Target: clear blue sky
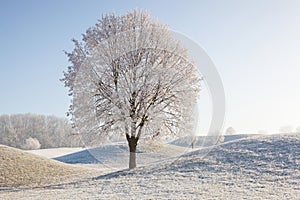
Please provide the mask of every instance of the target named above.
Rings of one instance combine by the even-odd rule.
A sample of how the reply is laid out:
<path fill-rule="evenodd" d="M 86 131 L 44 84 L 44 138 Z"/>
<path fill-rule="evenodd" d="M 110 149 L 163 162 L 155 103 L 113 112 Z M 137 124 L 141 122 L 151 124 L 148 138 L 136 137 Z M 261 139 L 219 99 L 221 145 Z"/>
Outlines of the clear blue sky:
<path fill-rule="evenodd" d="M 53 0 L 49 1 L 31 0 L 24 1 L 18 0 L 1 0 L 0 5 L 0 95 L 0 114 L 27 113 L 53 114 L 63 117 L 68 108 L 69 101 L 67 91 L 59 80 L 62 76 L 62 71 L 67 69 L 68 61 L 62 50 L 70 51 L 73 47 L 72 38 L 80 39 L 87 28 L 95 24 L 97 19 L 104 13 L 114 12 L 121 14 L 136 8 L 146 9 L 161 22 L 168 24 L 172 29 L 186 34 L 206 49 L 208 54 L 213 60 L 223 80 L 227 101 L 227 115 L 225 127 L 231 126 L 240 131 L 276 130 L 282 126 L 290 125 L 294 127 L 300 126 L 300 12 L 300 1 L 284 0 L 242 0 L 173 1 L 169 0 L 159 1 L 131 1 Z"/>

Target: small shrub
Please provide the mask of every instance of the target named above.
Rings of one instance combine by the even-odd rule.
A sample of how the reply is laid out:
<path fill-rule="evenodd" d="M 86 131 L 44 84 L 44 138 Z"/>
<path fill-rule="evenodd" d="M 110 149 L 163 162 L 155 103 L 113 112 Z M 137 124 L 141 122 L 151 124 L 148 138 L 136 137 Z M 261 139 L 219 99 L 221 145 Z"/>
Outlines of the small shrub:
<path fill-rule="evenodd" d="M 33 150 L 40 149 L 41 145 L 38 139 L 30 137 L 29 138 L 25 140 L 25 144 L 23 145 L 23 149 L 29 150 Z"/>

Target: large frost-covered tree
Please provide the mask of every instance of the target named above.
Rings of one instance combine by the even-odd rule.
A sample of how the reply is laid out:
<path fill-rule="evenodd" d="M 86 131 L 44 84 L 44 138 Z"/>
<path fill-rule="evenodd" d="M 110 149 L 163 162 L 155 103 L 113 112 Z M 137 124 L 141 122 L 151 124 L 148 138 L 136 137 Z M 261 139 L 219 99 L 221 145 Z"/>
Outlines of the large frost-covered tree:
<path fill-rule="evenodd" d="M 73 97 L 69 111 L 76 126 L 86 142 L 97 143 L 122 134 L 127 139 L 130 151 L 129 168 L 134 168 L 136 164 L 136 147 L 140 138 L 152 138 L 170 134 L 177 135 L 181 133 L 189 133 L 191 126 L 191 117 L 192 109 L 196 102 L 200 86 L 195 66 L 187 60 L 187 51 L 172 36 L 167 26 L 159 23 L 150 17 L 147 12 L 135 10 L 127 14 L 120 16 L 112 14 L 104 15 L 94 27 L 89 28 L 83 36 L 83 43 L 74 40 L 75 47 L 73 51 L 67 55 L 71 64 L 62 80 L 69 89 L 69 95 Z"/>

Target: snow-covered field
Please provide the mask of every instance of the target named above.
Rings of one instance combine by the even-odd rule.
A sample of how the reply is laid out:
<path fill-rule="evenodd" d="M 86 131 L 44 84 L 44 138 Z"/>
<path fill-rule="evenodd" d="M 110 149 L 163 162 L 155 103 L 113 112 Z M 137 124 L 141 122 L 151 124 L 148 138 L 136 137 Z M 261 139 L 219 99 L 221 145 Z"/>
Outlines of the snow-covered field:
<path fill-rule="evenodd" d="M 73 153 L 80 151 L 85 150 L 84 148 L 54 148 L 50 149 L 47 149 L 31 150 L 26 151 L 34 154 L 48 158 L 53 158 L 57 157 L 62 156 Z"/>
<path fill-rule="evenodd" d="M 271 136 L 260 136 L 231 141 L 214 147 L 210 147 L 189 152 L 180 157 L 174 158 L 160 162 L 153 163 L 150 165 L 139 167 L 134 170 L 106 171 L 99 171 L 97 175 L 84 180 L 25 189 L 11 188 L 0 191 L 0 199 L 282 199 L 300 199 L 300 136 L 292 135 L 273 135 Z"/>
<path fill-rule="evenodd" d="M 72 164 L 84 164 L 85 166 L 89 166 L 89 164 L 98 164 L 98 167 L 106 167 L 111 168 L 115 170 L 122 170 L 128 168 L 129 159 L 129 155 L 128 146 L 126 142 L 118 142 L 114 143 L 102 145 L 98 147 L 86 149 L 62 156 L 56 157 L 54 159 L 65 163 Z M 183 154 L 189 151 L 189 149 L 183 147 L 167 144 L 157 144 L 153 143 L 149 144 L 142 143 L 138 145 L 137 152 L 137 166 L 143 166 L 151 164 L 165 160 L 171 159 L 178 156 Z"/>

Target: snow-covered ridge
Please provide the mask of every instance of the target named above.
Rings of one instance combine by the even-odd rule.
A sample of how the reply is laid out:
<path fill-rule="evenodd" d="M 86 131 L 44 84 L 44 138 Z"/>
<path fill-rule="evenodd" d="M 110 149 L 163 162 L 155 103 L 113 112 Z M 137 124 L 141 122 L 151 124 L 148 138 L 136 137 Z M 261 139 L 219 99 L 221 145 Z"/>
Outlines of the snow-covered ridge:
<path fill-rule="evenodd" d="M 217 143 L 227 142 L 231 141 L 245 138 L 250 137 L 254 137 L 259 135 L 257 134 L 235 134 L 233 135 L 208 136 L 188 136 L 182 137 L 170 142 L 170 144 L 176 145 L 177 146 L 188 147 L 192 147 L 192 143 L 193 145 L 193 147 L 202 147 L 215 145 Z"/>
<path fill-rule="evenodd" d="M 123 170 L 104 174 L 82 181 L 66 184 L 59 185 L 59 189 L 54 186 L 49 186 L 43 189 L 35 190 L 36 189 L 26 190 L 18 193 L 8 192 L 0 193 L 0 198 L 6 199 L 39 199 L 42 195 L 44 199 L 70 199 L 75 196 L 80 199 L 193 199 L 276 199 L 280 200 L 285 199 L 299 199 L 300 193 L 300 135 L 273 135 L 269 136 L 260 136 L 236 140 L 224 143 L 211 147 L 207 147 L 190 152 L 173 159 L 137 168 L 133 170 Z"/>
<path fill-rule="evenodd" d="M 225 143 L 218 145 L 197 150 L 187 153 L 173 160 L 143 168 L 134 170 L 135 171 L 121 172 L 130 174 L 137 173 L 145 174 L 146 171 L 152 174 L 158 171 L 175 172 L 181 171 L 185 172 L 189 171 L 194 173 L 198 171 L 202 172 L 206 171 L 211 173 L 218 172 L 231 172 L 229 173 L 240 172 L 247 170 L 252 172 L 255 174 L 267 174 L 271 175 L 274 174 L 286 176 L 287 175 L 300 177 L 300 135 L 274 135 L 270 136 L 259 136 L 252 138 L 246 138 L 235 141 Z"/>

